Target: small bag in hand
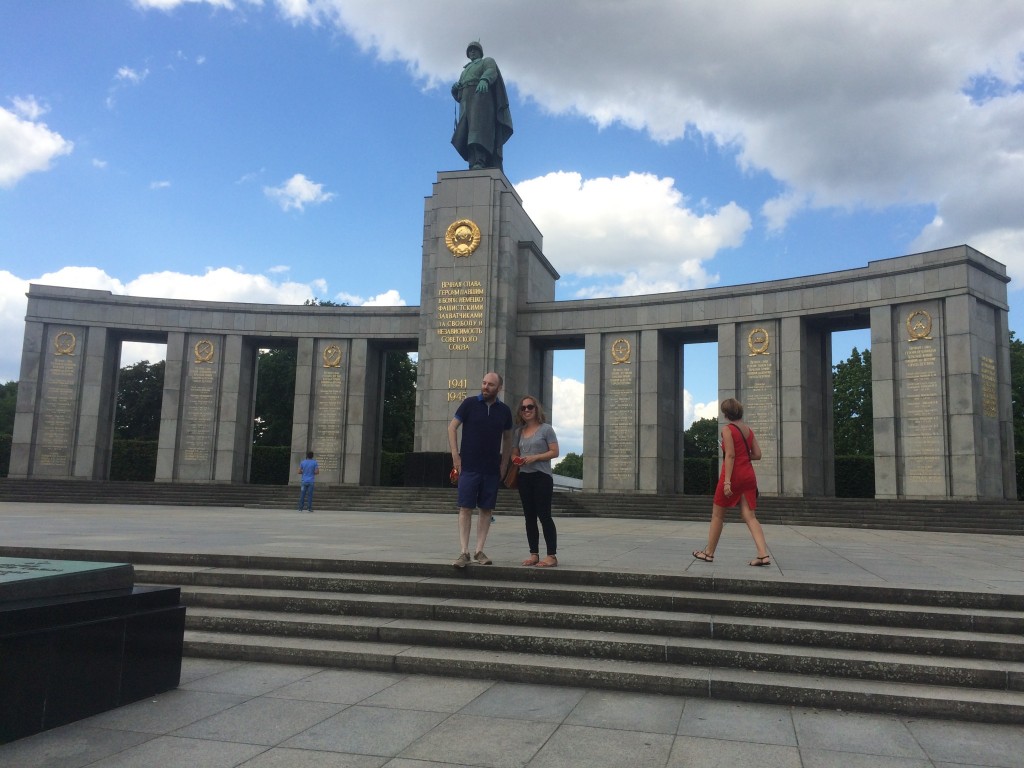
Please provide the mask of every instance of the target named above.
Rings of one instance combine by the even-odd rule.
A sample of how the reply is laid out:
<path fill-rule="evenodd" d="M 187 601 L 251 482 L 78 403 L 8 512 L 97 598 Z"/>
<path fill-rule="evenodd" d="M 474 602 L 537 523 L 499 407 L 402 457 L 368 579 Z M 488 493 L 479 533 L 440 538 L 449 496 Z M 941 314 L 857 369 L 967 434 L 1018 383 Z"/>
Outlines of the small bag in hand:
<path fill-rule="evenodd" d="M 508 489 L 516 489 L 518 486 L 518 479 L 520 466 L 523 462 L 520 457 L 513 457 L 509 464 L 503 480 L 503 485 Z"/>

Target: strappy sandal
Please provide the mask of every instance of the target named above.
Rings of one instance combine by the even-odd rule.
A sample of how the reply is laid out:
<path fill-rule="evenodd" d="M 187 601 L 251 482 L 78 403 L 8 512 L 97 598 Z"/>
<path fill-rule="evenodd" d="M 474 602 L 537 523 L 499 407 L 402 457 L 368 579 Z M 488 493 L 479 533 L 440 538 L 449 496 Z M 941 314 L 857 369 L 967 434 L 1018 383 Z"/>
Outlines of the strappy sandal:
<path fill-rule="evenodd" d="M 545 567 L 557 567 L 558 564 L 556 556 L 552 555 L 549 555 L 543 559 L 537 562 L 536 567 L 542 568 Z"/>
<path fill-rule="evenodd" d="M 765 556 L 757 556 L 754 560 L 749 562 L 748 565 L 754 567 L 763 567 L 772 565 L 770 558 L 770 554 Z"/>
<path fill-rule="evenodd" d="M 538 554 L 532 554 L 520 564 L 524 566 L 533 566 L 537 565 L 540 559 Z"/>
<path fill-rule="evenodd" d="M 696 559 L 705 562 L 712 563 L 714 560 L 714 556 L 708 553 L 704 550 L 697 550 L 692 552 L 692 556 Z"/>

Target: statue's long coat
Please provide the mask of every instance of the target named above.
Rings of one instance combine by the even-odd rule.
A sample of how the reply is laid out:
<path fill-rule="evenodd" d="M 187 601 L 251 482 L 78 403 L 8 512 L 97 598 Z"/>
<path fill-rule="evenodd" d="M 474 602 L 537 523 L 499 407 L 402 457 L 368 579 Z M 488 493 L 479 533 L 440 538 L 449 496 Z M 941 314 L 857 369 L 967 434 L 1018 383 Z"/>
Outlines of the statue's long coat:
<path fill-rule="evenodd" d="M 500 71 L 493 59 L 485 57 L 471 62 L 465 66 L 456 89 L 452 92 L 460 104 L 459 118 L 451 141 L 464 160 L 470 161 L 469 144 L 481 145 L 491 157 L 493 167 L 502 169 L 503 146 L 513 132 L 508 96 Z M 476 93 L 476 86 L 482 78 L 488 81 L 489 90 L 485 93 Z"/>

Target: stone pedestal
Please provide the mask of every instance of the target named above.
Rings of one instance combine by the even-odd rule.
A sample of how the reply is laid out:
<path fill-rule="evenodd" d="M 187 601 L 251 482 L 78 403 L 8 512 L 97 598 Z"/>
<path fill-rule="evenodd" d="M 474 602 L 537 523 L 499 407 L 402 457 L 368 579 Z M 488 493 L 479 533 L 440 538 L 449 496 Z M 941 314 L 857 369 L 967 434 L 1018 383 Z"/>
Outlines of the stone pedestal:
<path fill-rule="evenodd" d="M 459 403 L 468 396 L 479 392 L 483 375 L 492 369 L 504 377 L 503 401 L 514 402 L 530 384 L 530 350 L 517 345 L 528 344 L 517 336 L 518 309 L 528 301 L 552 301 L 557 274 L 541 253 L 541 235 L 524 210 L 520 198 L 500 170 L 485 170 L 440 173 L 425 207 L 415 442 L 415 453 L 448 452 L 447 427 Z"/>

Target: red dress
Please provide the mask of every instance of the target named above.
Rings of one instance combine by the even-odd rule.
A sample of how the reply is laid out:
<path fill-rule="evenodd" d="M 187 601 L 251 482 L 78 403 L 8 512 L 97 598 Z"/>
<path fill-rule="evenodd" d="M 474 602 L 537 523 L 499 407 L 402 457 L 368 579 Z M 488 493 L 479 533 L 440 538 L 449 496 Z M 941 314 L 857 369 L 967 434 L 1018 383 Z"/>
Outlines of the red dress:
<path fill-rule="evenodd" d="M 723 507 L 730 508 L 739 505 L 741 497 L 746 497 L 750 509 L 755 511 L 757 500 L 757 481 L 748 450 L 739 427 L 729 423 L 728 427 L 733 430 L 733 441 L 735 457 L 730 483 L 732 492 L 731 496 L 725 496 L 724 491 L 725 462 L 723 461 L 720 476 L 714 497 L 714 504 Z M 753 433 L 751 429 L 747 442 L 753 438 Z"/>

